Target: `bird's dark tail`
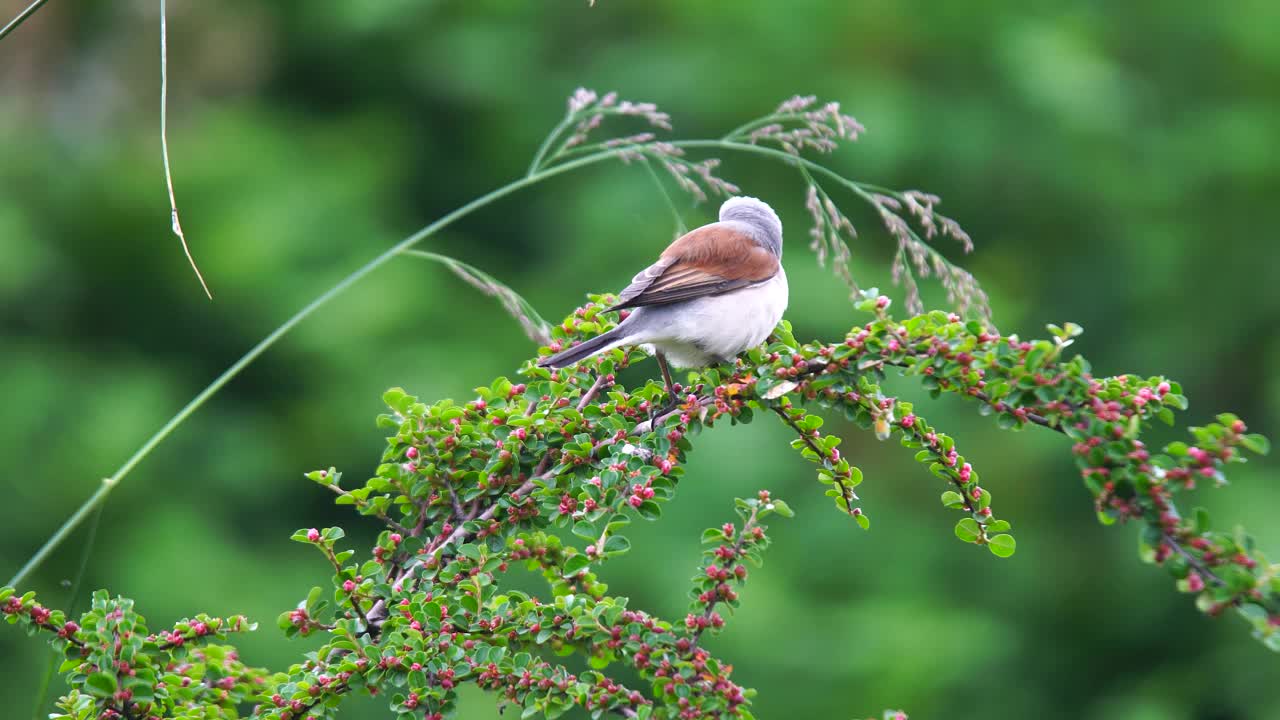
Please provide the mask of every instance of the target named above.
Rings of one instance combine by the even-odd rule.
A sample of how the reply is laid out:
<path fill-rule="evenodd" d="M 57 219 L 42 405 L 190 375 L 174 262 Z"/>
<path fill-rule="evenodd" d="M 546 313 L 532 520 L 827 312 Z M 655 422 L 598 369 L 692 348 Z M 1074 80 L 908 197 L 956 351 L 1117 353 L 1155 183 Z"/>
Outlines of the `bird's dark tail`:
<path fill-rule="evenodd" d="M 591 356 L 622 344 L 624 332 L 621 327 L 615 327 L 614 329 L 569 348 L 561 352 L 539 360 L 538 366 L 559 369 L 572 365 Z"/>

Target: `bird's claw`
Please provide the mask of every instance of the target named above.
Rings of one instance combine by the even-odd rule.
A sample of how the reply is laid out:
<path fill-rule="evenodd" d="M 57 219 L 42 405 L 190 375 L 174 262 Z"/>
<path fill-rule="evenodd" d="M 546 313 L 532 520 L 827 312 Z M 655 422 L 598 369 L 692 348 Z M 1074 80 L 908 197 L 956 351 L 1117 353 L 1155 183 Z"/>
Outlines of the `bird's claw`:
<path fill-rule="evenodd" d="M 680 393 L 677 389 L 668 387 L 664 391 L 665 401 L 660 406 L 651 402 L 648 412 L 648 418 L 650 429 L 656 429 L 658 419 L 675 409 L 680 405 Z"/>

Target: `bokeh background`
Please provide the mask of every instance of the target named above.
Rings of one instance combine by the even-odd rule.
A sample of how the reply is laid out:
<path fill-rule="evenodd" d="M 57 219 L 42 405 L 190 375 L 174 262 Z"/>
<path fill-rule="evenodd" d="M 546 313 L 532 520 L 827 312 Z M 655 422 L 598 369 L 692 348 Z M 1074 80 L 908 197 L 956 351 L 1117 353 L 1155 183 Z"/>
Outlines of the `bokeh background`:
<path fill-rule="evenodd" d="M 840 100 L 869 132 L 829 162 L 859 180 L 936 192 L 979 244 L 963 262 L 986 284 L 1001 329 L 1035 335 L 1049 322 L 1077 321 L 1088 330 L 1077 346 L 1101 373 L 1167 374 L 1184 382 L 1194 423 L 1231 409 L 1272 438 L 1280 435 L 1280 249 L 1274 220 L 1280 168 L 1280 3 L 1110 3 L 609 0 L 577 1 L 354 0 L 340 3 L 188 2 L 170 2 L 170 142 L 182 222 L 216 297 L 206 301 L 169 230 L 158 137 L 158 3 L 54 1 L 0 45 L 0 563 L 7 579 L 81 501 L 191 396 L 285 318 L 370 257 L 444 213 L 518 175 L 578 84 L 661 104 L 681 137 L 713 137 L 800 92 Z M 727 519 L 733 498 L 767 488 L 790 501 L 800 517 L 774 524 L 776 544 L 715 651 L 735 664 L 737 680 L 759 689 L 759 717 L 844 718 L 902 706 L 918 718 L 1006 717 L 1203 720 L 1280 717 L 1280 659 L 1250 639 L 1241 621 L 1204 619 L 1163 573 L 1137 561 L 1135 529 L 1099 527 L 1063 440 L 1044 432 L 1002 433 L 970 407 L 944 401 L 923 410 L 956 437 L 1015 526 L 1020 551 L 1006 562 L 955 541 L 937 482 L 902 449 L 847 427 L 845 447 L 869 478 L 860 490 L 874 527 L 864 533 L 834 510 L 780 428 L 766 421 L 703 435 L 676 500 L 658 523 L 635 528 L 635 552 L 604 570 L 613 589 L 663 616 L 682 616 L 702 528 Z M 503 311 L 438 266 L 406 258 L 376 272 L 295 330 L 148 456 L 107 503 L 77 608 L 97 586 L 134 597 L 156 626 L 193 612 L 246 613 L 265 625 L 241 643 L 248 662 L 281 667 L 307 648 L 275 632 L 271 620 L 327 576 L 321 557 L 286 538 L 294 528 L 343 522 L 358 537 L 374 527 L 339 511 L 301 472 L 334 464 L 357 478 L 373 470 L 383 442 L 373 422 L 383 389 L 399 384 L 426 398 L 456 397 L 515 369 L 533 348 Z M 603 164 L 514 195 L 424 244 L 494 272 L 551 318 L 566 314 L 588 292 L 618 289 L 671 238 L 672 219 L 642 170 Z M 756 158 L 725 157 L 724 175 L 778 207 L 787 228 L 792 320 L 800 337 L 836 337 L 856 321 L 841 285 L 807 251 L 802 185 L 792 169 Z M 1280 554 L 1280 466 L 1269 458 L 1234 468 L 1231 487 L 1196 494 L 1221 524 L 1242 523 Z M 0 715 L 29 717 L 49 652 L 42 641 L 0 631 Z M 886 286 L 890 243 L 868 214 L 845 201 L 862 233 L 853 250 L 860 281 Z M 61 604 L 85 544 L 83 528 L 30 582 Z M 461 717 L 496 718 L 489 698 L 473 695 Z M 715 210 L 679 198 L 686 223 L 707 222 Z M 348 718 L 386 718 L 379 702 L 358 702 Z M 0 0 L 6 19 L 26 1 Z"/>

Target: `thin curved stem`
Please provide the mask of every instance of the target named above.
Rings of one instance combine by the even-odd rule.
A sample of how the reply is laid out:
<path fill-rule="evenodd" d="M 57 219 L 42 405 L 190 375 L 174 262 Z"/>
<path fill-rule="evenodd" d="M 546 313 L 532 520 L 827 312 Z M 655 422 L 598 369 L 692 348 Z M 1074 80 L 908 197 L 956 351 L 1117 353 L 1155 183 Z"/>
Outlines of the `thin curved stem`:
<path fill-rule="evenodd" d="M 9 581 L 7 585 L 17 587 L 86 519 L 91 512 L 107 498 L 113 488 L 190 416 L 255 360 L 273 346 L 285 335 L 317 310 L 405 250 L 458 220 L 512 193 L 560 174 L 616 156 L 618 150 L 610 149 L 551 167 L 511 182 L 458 208 L 402 240 L 350 274 L 301 309 L 255 346 L 215 379 L 165 424 L 114 473 L 103 481 L 98 490 L 80 506 Z"/>
<path fill-rule="evenodd" d="M 48 1 L 46 0 L 36 0 L 21 12 L 12 20 L 0 30 L 0 41 L 24 22 Z"/>
<path fill-rule="evenodd" d="M 788 116 L 777 114 L 771 114 L 750 121 L 741 125 L 722 136 L 721 141 L 725 142 L 732 141 L 745 132 L 781 119 L 788 117 Z"/>
<path fill-rule="evenodd" d="M 539 170 L 544 158 L 555 140 L 572 122 L 576 118 L 576 113 L 568 113 L 562 120 L 545 138 L 532 159 L 525 177 L 531 177 Z"/>
<path fill-rule="evenodd" d="M 192 255 L 179 219 L 179 213 L 175 197 L 167 138 L 167 90 L 168 86 L 167 59 L 167 13 L 165 0 L 160 0 L 160 73 L 161 77 L 160 94 L 160 133 L 165 180 L 171 209 L 171 230 L 179 240 L 186 258 L 209 300 L 213 300 L 213 296 L 204 277 Z"/>
<path fill-rule="evenodd" d="M 874 198 L 862 185 L 847 178 L 831 168 L 803 157 L 765 146 L 726 140 L 686 140 L 684 141 L 672 141 L 672 145 L 685 148 L 717 148 L 762 155 L 782 160 L 790 164 L 797 165 L 829 178 L 847 187 L 860 197 L 870 202 L 874 202 Z"/>
<path fill-rule="evenodd" d="M 675 204 L 656 171 L 654 170 L 650 161 L 647 157 L 642 157 L 641 161 L 647 172 L 664 200 L 672 215 L 676 231 L 676 235 L 684 235 L 687 229 L 679 212 Z"/>

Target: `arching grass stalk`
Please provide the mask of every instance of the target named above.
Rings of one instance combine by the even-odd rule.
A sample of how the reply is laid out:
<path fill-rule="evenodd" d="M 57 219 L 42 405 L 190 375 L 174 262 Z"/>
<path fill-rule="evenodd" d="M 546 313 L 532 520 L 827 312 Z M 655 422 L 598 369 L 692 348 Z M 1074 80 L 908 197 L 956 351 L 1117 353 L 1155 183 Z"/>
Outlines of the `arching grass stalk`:
<path fill-rule="evenodd" d="M 368 275 L 413 246 L 462 218 L 514 192 L 567 172 L 605 160 L 616 155 L 617 150 L 608 149 L 554 166 L 516 180 L 470 202 L 402 240 L 350 274 L 310 302 L 252 348 L 216 378 L 166 423 L 112 474 L 102 480 L 99 487 L 62 525 L 6 584 L 10 586 L 22 586 L 29 576 L 71 534 L 129 473 L 186 420 L 247 367 L 305 319 Z"/>

